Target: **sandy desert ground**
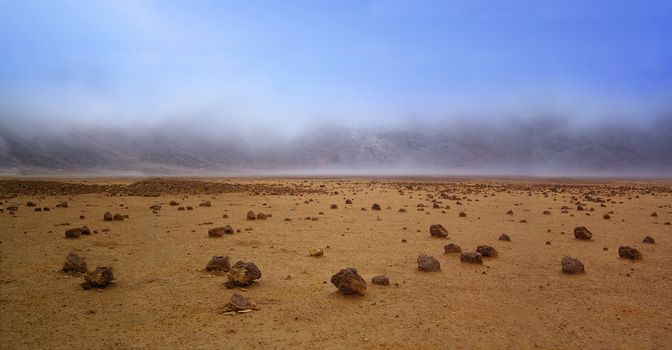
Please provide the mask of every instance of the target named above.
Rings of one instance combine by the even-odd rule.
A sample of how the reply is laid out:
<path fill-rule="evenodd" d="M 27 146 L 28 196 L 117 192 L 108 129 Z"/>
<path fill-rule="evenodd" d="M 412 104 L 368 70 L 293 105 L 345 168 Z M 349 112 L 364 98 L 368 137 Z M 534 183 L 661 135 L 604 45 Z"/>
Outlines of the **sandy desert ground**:
<path fill-rule="evenodd" d="M 249 179 L 134 180 L 130 179 L 34 180 L 0 179 L 0 349 L 101 349 L 105 348 L 224 349 L 357 348 L 366 349 L 661 349 L 672 347 L 672 182 L 595 182 L 438 179 Z M 227 289 L 227 275 L 207 273 L 203 268 L 215 254 L 256 264 L 263 275 L 252 286 Z M 112 266 L 115 282 L 107 288 L 82 289 L 83 276 L 70 276 L 62 271 L 64 260 L 72 251 L 85 259 L 90 271 L 97 266 Z M 330 281 L 333 274 L 346 267 L 355 267 L 368 283 L 364 295 L 342 295 Z M 474 251 L 479 244 L 491 244 L 500 254 L 494 258 L 484 258 L 483 265 L 462 263 L 459 254 L 444 254 L 444 245 L 456 243 L 465 251 Z M 224 311 L 233 293 L 240 293 L 258 306 L 257 310 L 241 313 Z M 585 274 L 570 275 L 560 272 L 563 256 L 577 257 L 585 266 Z M 440 272 L 420 272 L 416 260 L 421 253 L 433 256 L 440 262 Z M 637 248 L 644 257 L 637 262 L 619 257 L 618 247 L 624 245 Z M 67 229 L 87 225 L 94 233 L 71 239 L 64 237 Z M 209 238 L 208 229 L 229 224 L 239 232 Z M 590 241 L 575 240 L 573 232 L 576 226 L 586 226 L 594 236 Z M 448 238 L 430 237 L 429 226 L 440 223 L 448 230 Z M 265 220 L 246 220 L 249 210 L 272 215 Z M 383 274 L 391 280 L 388 286 L 371 284 L 372 277 Z M 103 221 L 106 212 L 129 216 L 122 221 Z M 309 256 L 310 250 L 323 248 L 322 257 Z M 641 242 L 647 235 L 655 238 L 655 245 Z M 505 232 L 512 241 L 497 240 Z M 382 210 L 371 210 L 375 202 Z M 208 200 L 212 206 L 198 206 Z M 67 201 L 67 208 L 56 206 Z"/>

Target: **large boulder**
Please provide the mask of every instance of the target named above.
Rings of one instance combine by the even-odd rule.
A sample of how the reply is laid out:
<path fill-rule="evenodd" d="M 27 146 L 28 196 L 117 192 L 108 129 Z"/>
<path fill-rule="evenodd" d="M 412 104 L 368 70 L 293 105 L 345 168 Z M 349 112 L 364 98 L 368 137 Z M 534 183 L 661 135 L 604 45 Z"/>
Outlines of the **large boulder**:
<path fill-rule="evenodd" d="M 222 274 L 230 271 L 230 264 L 228 256 L 213 256 L 206 266 L 206 271 L 217 274 Z"/>
<path fill-rule="evenodd" d="M 567 256 L 563 257 L 561 262 L 562 268 L 562 272 L 566 274 L 578 274 L 585 273 L 584 264 L 577 259 Z"/>
<path fill-rule="evenodd" d="M 622 258 L 633 260 L 639 260 L 643 257 L 641 253 L 636 249 L 629 246 L 620 246 L 618 250 L 619 256 Z"/>
<path fill-rule="evenodd" d="M 101 267 L 99 266 L 93 271 L 87 273 L 84 277 L 84 281 L 81 285 L 84 289 L 101 288 L 107 287 L 114 281 L 114 277 L 112 272 L 112 268 L 108 266 Z"/>
<path fill-rule="evenodd" d="M 81 273 L 87 273 L 87 265 L 85 260 L 78 255 L 74 253 L 69 253 L 64 262 L 63 267 L 63 272 L 73 275 L 78 275 Z"/>
<path fill-rule="evenodd" d="M 448 232 L 442 225 L 438 224 L 435 224 L 431 225 L 429 230 L 432 237 L 439 237 L 444 238 L 448 236 Z"/>
<path fill-rule="evenodd" d="M 248 286 L 261 277 L 261 272 L 257 266 L 253 262 L 238 261 L 233 265 L 229 271 L 228 276 L 229 281 L 225 284 L 229 288 L 240 286 Z"/>
<path fill-rule="evenodd" d="M 351 267 L 341 270 L 335 274 L 331 278 L 331 282 L 334 286 L 338 288 L 338 291 L 345 295 L 352 294 L 356 294 L 363 295 L 367 287 L 367 285 L 365 281 L 355 268 Z"/>
<path fill-rule="evenodd" d="M 592 233 L 585 227 L 575 227 L 574 231 L 574 235 L 576 239 L 583 240 L 591 240 L 592 238 Z"/>
<path fill-rule="evenodd" d="M 438 260 L 433 257 L 426 255 L 422 254 L 420 255 L 419 255 L 417 259 L 418 269 L 419 271 L 430 272 L 440 271 L 440 264 Z"/>

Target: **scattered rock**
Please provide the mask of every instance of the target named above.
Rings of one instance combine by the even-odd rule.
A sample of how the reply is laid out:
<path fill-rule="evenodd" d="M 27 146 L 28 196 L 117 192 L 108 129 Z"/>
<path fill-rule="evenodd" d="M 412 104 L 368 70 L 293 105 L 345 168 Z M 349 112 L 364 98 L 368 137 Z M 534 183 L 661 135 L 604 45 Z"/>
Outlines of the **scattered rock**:
<path fill-rule="evenodd" d="M 460 246 L 454 243 L 451 243 L 444 246 L 444 254 L 457 253 L 462 253 L 462 250 Z"/>
<path fill-rule="evenodd" d="M 351 199 L 347 199 L 345 202 L 345 204 L 353 204 L 353 201 Z"/>
<path fill-rule="evenodd" d="M 506 234 L 504 233 L 499 236 L 498 240 L 503 241 L 511 241 L 510 237 Z"/>
<path fill-rule="evenodd" d="M 356 294 L 363 295 L 367 287 L 365 280 L 359 274 L 355 268 L 351 267 L 341 270 L 335 274 L 331 278 L 331 283 L 337 288 L 339 292 L 345 295 Z"/>
<path fill-rule="evenodd" d="M 338 206 L 335 204 L 331 204 L 330 209 L 338 209 Z"/>
<path fill-rule="evenodd" d="M 576 239 L 583 240 L 591 240 L 592 238 L 592 233 L 585 227 L 575 227 L 574 231 L 574 235 Z"/>
<path fill-rule="evenodd" d="M 462 211 L 458 213 L 459 217 L 465 217 L 467 216 L 465 212 Z"/>
<path fill-rule="evenodd" d="M 654 212 L 649 216 L 653 217 L 657 217 L 658 216 L 656 212 Z"/>
<path fill-rule="evenodd" d="M 247 220 L 255 220 L 257 216 L 256 215 L 253 211 L 249 210 L 251 211 L 248 211 L 247 216 Z"/>
<path fill-rule="evenodd" d="M 198 205 L 201 207 L 211 207 L 211 202 L 209 201 L 205 201 L 201 203 Z"/>
<path fill-rule="evenodd" d="M 82 228 L 72 228 L 65 231 L 65 237 L 68 238 L 78 238 L 82 233 Z"/>
<path fill-rule="evenodd" d="M 448 236 L 448 232 L 447 231 L 442 225 L 438 224 L 434 224 L 430 226 L 430 235 L 433 237 L 439 237 L 444 238 Z"/>
<path fill-rule="evenodd" d="M 258 213 L 256 217 L 257 220 L 265 220 L 267 219 L 267 215 L 263 213 Z"/>
<path fill-rule="evenodd" d="M 59 203 L 56 205 L 56 207 L 61 208 L 67 208 L 69 207 L 68 202 L 64 202 L 66 201 Z"/>
<path fill-rule="evenodd" d="M 568 274 L 576 274 L 585 273 L 585 271 L 583 263 L 578 260 L 578 259 L 566 256 L 562 258 L 562 272 Z"/>
<path fill-rule="evenodd" d="M 496 257 L 498 256 L 498 252 L 492 247 L 488 245 L 479 245 L 476 250 L 478 252 L 484 257 Z"/>
<path fill-rule="evenodd" d="M 208 236 L 211 237 L 221 237 L 225 234 L 233 234 L 233 229 L 231 226 L 227 225 L 223 227 L 215 227 L 208 230 Z"/>
<path fill-rule="evenodd" d="M 379 276 L 374 276 L 372 279 L 372 284 L 379 285 L 386 285 L 384 286 L 390 285 L 390 283 L 389 278 L 385 275 L 377 275 Z"/>
<path fill-rule="evenodd" d="M 610 215 L 605 213 L 604 215 L 603 213 L 603 219 L 607 220 L 611 219 Z"/>
<path fill-rule="evenodd" d="M 108 266 L 101 267 L 99 266 L 93 271 L 87 273 L 84 277 L 84 281 L 81 285 L 84 289 L 101 288 L 107 287 L 114 281 L 114 277 L 112 272 L 112 268 Z"/>
<path fill-rule="evenodd" d="M 324 255 L 324 251 L 323 250 L 319 248 L 315 248 L 310 250 L 309 255 L 315 257 L 320 257 Z"/>
<path fill-rule="evenodd" d="M 179 202 L 175 201 L 176 200 L 171 200 L 169 204 L 171 206 L 179 206 Z"/>
<path fill-rule="evenodd" d="M 638 250 L 629 246 L 620 246 L 618 250 L 619 256 L 622 258 L 633 260 L 641 260 L 643 256 L 642 255 Z"/>
<path fill-rule="evenodd" d="M 113 216 L 111 212 L 110 213 L 109 211 L 104 213 L 104 221 L 111 221 L 113 220 Z"/>
<path fill-rule="evenodd" d="M 211 260 L 207 264 L 205 270 L 212 273 L 218 274 L 222 274 L 230 271 L 230 264 L 228 256 L 213 256 Z"/>
<path fill-rule="evenodd" d="M 379 210 L 377 211 L 381 210 L 381 206 L 379 204 L 375 203 L 374 203 L 371 208 L 371 210 Z"/>
<path fill-rule="evenodd" d="M 83 259 L 78 255 L 74 253 L 69 253 L 65 260 L 62 270 L 66 273 L 73 275 L 78 275 L 81 273 L 87 273 L 87 265 L 84 259 Z"/>
<path fill-rule="evenodd" d="M 465 252 L 461 253 L 460 257 L 460 261 L 462 262 L 474 264 L 481 264 L 483 263 L 482 258 L 482 254 L 478 252 L 470 251 L 469 252 Z"/>
<path fill-rule="evenodd" d="M 149 209 L 155 210 L 159 210 L 161 209 L 161 205 L 153 205 L 149 207 L 151 208 Z"/>
<path fill-rule="evenodd" d="M 226 284 L 227 288 L 232 288 L 238 286 L 248 286 L 261 277 L 261 272 L 257 266 L 253 262 L 237 261 L 229 271 L 228 276 L 228 280 L 229 280 Z"/>
<path fill-rule="evenodd" d="M 515 213 L 511 210 L 508 210 L 506 214 L 508 215 L 512 215 Z"/>
<path fill-rule="evenodd" d="M 252 310 L 257 310 L 257 306 L 253 303 L 247 298 L 238 293 L 234 293 L 231 297 L 229 303 L 225 307 L 225 311 L 229 311 L 238 312 Z"/>
<path fill-rule="evenodd" d="M 433 257 L 426 255 L 422 254 L 420 255 L 419 255 L 417 259 L 418 269 L 419 271 L 430 272 L 440 271 L 440 264 L 438 260 Z"/>
<path fill-rule="evenodd" d="M 113 218 L 114 221 L 122 221 L 124 220 L 124 216 L 118 213 L 114 215 Z"/>
<path fill-rule="evenodd" d="M 651 244 L 655 244 L 655 239 L 650 236 L 646 236 L 643 240 L 642 242 L 645 243 Z"/>

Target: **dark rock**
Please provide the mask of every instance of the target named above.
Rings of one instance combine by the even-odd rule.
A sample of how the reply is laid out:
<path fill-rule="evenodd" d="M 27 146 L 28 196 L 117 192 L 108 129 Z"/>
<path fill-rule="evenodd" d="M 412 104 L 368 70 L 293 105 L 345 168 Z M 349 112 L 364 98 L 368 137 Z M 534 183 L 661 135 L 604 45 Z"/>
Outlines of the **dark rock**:
<path fill-rule="evenodd" d="M 113 220 L 113 216 L 111 212 L 110 213 L 109 211 L 104 213 L 104 221 L 111 221 Z"/>
<path fill-rule="evenodd" d="M 250 210 L 247 214 L 247 220 L 256 220 L 257 216 L 256 215 L 253 211 Z"/>
<path fill-rule="evenodd" d="M 98 267 L 93 271 L 87 273 L 84 277 L 84 281 L 81 285 L 84 289 L 101 288 L 107 287 L 113 282 L 114 278 L 111 267 L 104 266 L 106 267 Z"/>
<path fill-rule="evenodd" d="M 27 207 L 34 207 L 37 205 L 34 202 L 30 201 L 29 200 L 26 204 Z"/>
<path fill-rule="evenodd" d="M 233 265 L 229 271 L 228 276 L 229 281 L 225 284 L 228 288 L 232 288 L 238 286 L 248 286 L 261 277 L 261 272 L 257 266 L 253 262 L 238 261 Z"/>
<path fill-rule="evenodd" d="M 432 226 L 431 224 L 429 231 L 430 231 L 430 235 L 434 237 L 439 237 L 443 238 L 448 236 L 448 232 L 447 231 L 442 225 L 438 224 L 433 224 Z"/>
<path fill-rule="evenodd" d="M 655 239 L 650 236 L 646 236 L 643 240 L 642 242 L 645 243 L 651 244 L 655 244 Z"/>
<path fill-rule="evenodd" d="M 81 234 L 84 235 L 89 235 L 91 234 L 91 230 L 87 227 L 89 226 L 83 226 L 79 229 L 81 230 Z"/>
<path fill-rule="evenodd" d="M 256 217 L 257 220 L 265 220 L 267 219 L 267 215 L 263 213 L 258 213 Z"/>
<path fill-rule="evenodd" d="M 371 208 L 373 210 L 381 210 L 381 206 L 379 204 L 375 203 L 374 203 Z"/>
<path fill-rule="evenodd" d="M 64 202 L 66 201 L 59 203 L 56 205 L 56 207 L 61 208 L 67 208 L 69 207 L 68 202 Z"/>
<path fill-rule="evenodd" d="M 356 294 L 363 295 L 367 287 L 365 280 L 359 274 L 355 268 L 351 267 L 342 270 L 335 274 L 331 278 L 331 282 L 343 295 Z"/>
<path fill-rule="evenodd" d="M 484 257 L 496 257 L 498 256 L 498 252 L 492 247 L 488 245 L 479 245 L 476 250 L 478 252 Z"/>
<path fill-rule="evenodd" d="M 124 216 L 118 213 L 114 215 L 113 218 L 114 221 L 122 221 L 124 220 Z"/>
<path fill-rule="evenodd" d="M 211 237 L 220 237 L 224 235 L 225 233 L 229 234 L 233 234 L 233 230 L 230 226 L 226 225 L 228 226 L 228 230 L 227 231 L 227 227 L 215 227 L 208 230 L 208 236 Z"/>
<path fill-rule="evenodd" d="M 450 243 L 450 244 L 444 246 L 444 254 L 457 253 L 462 253 L 462 250 L 460 246 L 454 243 Z"/>
<path fill-rule="evenodd" d="M 330 209 L 338 209 L 338 206 L 335 204 L 331 204 Z"/>
<path fill-rule="evenodd" d="M 229 303 L 224 307 L 228 311 L 236 311 L 234 312 L 249 310 L 256 310 L 257 308 L 255 304 L 251 302 L 248 298 L 246 298 L 240 294 L 234 293 L 231 297 Z"/>
<path fill-rule="evenodd" d="M 213 256 L 206 266 L 206 271 L 211 272 L 217 274 L 221 274 L 230 271 L 230 264 L 228 256 Z"/>
<path fill-rule="evenodd" d="M 372 279 L 372 283 L 376 285 L 390 285 L 390 283 L 389 278 L 385 275 L 377 275 L 379 276 L 374 276 Z"/>
<path fill-rule="evenodd" d="M 574 231 L 574 235 L 576 239 L 583 240 L 588 240 L 592 239 L 592 233 L 585 227 L 575 227 Z"/>
<path fill-rule="evenodd" d="M 566 256 L 562 258 L 562 272 L 568 274 L 576 274 L 585 273 L 585 271 L 583 263 L 578 260 L 578 259 Z"/>
<path fill-rule="evenodd" d="M 78 238 L 82 233 L 82 228 L 72 228 L 65 231 L 65 237 L 68 238 Z"/>
<path fill-rule="evenodd" d="M 169 204 L 171 206 L 178 206 L 179 204 L 180 203 L 174 200 L 171 200 Z"/>
<path fill-rule="evenodd" d="M 510 237 L 506 234 L 504 233 L 499 236 L 498 240 L 503 241 L 511 241 Z"/>
<path fill-rule="evenodd" d="M 465 217 L 467 216 L 465 212 L 462 211 L 458 213 L 459 217 Z"/>
<path fill-rule="evenodd" d="M 353 204 L 353 201 L 351 199 L 347 199 L 345 202 L 345 204 Z"/>
<path fill-rule="evenodd" d="M 512 215 L 515 213 L 511 210 L 508 210 L 506 214 L 508 215 Z"/>
<path fill-rule="evenodd" d="M 608 214 L 603 214 L 603 219 L 607 220 L 611 219 L 610 215 Z"/>
<path fill-rule="evenodd" d="M 430 272 L 440 271 L 440 264 L 438 260 L 433 257 L 426 255 L 422 254 L 420 255 L 419 255 L 417 259 L 418 269 L 419 271 Z"/>
<path fill-rule="evenodd" d="M 81 273 L 87 273 L 87 265 L 84 259 L 83 259 L 78 255 L 74 253 L 69 253 L 65 260 L 63 267 L 63 272 L 73 275 L 78 275 Z"/>
<path fill-rule="evenodd" d="M 205 201 L 201 203 L 198 205 L 201 207 L 211 207 L 211 202 L 209 201 Z"/>
<path fill-rule="evenodd" d="M 641 260 L 643 256 L 642 255 L 638 250 L 629 246 L 620 246 L 618 250 L 619 256 L 622 258 L 633 260 Z"/>
<path fill-rule="evenodd" d="M 478 252 L 468 251 L 470 252 L 465 252 L 461 253 L 460 257 L 460 261 L 462 262 L 474 264 L 481 264 L 483 263 L 482 258 L 482 254 Z"/>

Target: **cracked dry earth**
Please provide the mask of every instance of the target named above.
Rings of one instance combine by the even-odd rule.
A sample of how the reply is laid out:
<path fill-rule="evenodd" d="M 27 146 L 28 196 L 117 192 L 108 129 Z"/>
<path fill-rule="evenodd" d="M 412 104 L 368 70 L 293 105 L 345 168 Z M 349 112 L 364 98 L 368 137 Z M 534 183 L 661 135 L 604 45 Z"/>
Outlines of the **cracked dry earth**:
<path fill-rule="evenodd" d="M 38 181 L 4 179 L 0 185 L 0 349 L 99 349 L 108 348 L 231 349 L 350 348 L 373 349 L 663 349 L 672 345 L 672 191 L 670 182 L 571 182 L 393 179 L 201 179 L 179 187 L 179 180 L 146 182 L 139 186 L 131 180 L 106 179 Z M 232 265 L 239 260 L 253 262 L 261 271 L 261 278 L 248 287 L 226 288 L 227 275 L 205 272 L 206 263 L 215 255 L 228 256 Z M 89 271 L 98 266 L 112 266 L 116 283 L 106 288 L 82 289 L 83 278 L 62 273 L 64 259 L 71 251 L 86 259 Z M 364 295 L 344 296 L 329 282 L 332 274 L 354 266 L 368 284 Z M 483 258 L 483 264 L 460 263 L 460 254 L 444 254 L 444 246 L 452 242 L 468 252 L 485 243 L 497 249 L 498 257 Z M 235 292 L 255 303 L 257 309 L 244 313 L 220 312 Z M 585 274 L 562 274 L 561 260 L 567 255 L 578 259 L 585 265 Z M 416 260 L 421 253 L 431 256 L 440 262 L 439 272 L 420 272 Z M 638 249 L 644 258 L 636 261 L 620 258 L 617 249 L 624 244 Z M 67 229 L 87 225 L 93 233 L 69 240 L 64 234 Z M 586 226 L 593 236 L 591 240 L 576 240 L 572 232 L 576 226 Z M 231 225 L 234 233 L 210 238 L 210 228 Z M 448 233 L 446 238 L 429 236 L 430 225 L 441 224 Z M 390 285 L 373 285 L 371 278 L 386 274 Z M 270 215 L 266 220 L 247 220 L 248 211 Z M 103 221 L 103 214 L 129 215 L 122 221 Z M 655 245 L 641 242 L 647 235 L 655 239 Z M 497 240 L 505 232 L 511 241 Z M 323 254 L 309 255 L 318 248 Z"/>

